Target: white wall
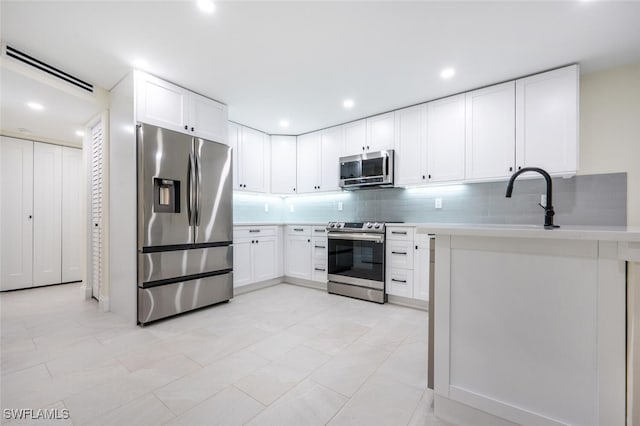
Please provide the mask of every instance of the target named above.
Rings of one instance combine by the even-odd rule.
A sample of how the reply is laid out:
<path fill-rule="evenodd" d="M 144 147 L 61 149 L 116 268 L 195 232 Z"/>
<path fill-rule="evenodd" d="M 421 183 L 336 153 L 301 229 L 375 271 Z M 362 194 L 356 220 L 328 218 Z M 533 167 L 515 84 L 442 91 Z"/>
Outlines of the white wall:
<path fill-rule="evenodd" d="M 580 157 L 579 174 L 594 174 L 616 172 L 627 172 L 627 221 L 629 226 L 640 226 L 640 62 L 580 76 Z"/>

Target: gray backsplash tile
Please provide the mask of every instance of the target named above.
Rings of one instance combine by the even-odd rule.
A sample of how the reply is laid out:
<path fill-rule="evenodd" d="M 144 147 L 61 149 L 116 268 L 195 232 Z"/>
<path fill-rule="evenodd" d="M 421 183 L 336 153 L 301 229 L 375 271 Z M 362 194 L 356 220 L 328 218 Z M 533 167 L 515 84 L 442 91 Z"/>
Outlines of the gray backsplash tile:
<path fill-rule="evenodd" d="M 515 184 L 512 199 L 505 198 L 506 182 L 473 183 L 450 186 L 417 188 L 413 189 L 391 188 L 283 198 L 268 196 L 253 197 L 246 195 L 234 198 L 234 222 L 293 222 L 364 221 L 369 220 L 390 221 L 450 223 L 535 224 L 543 222 L 543 210 L 538 206 L 541 194 L 545 193 L 544 179 L 519 179 Z M 553 191 L 556 223 L 562 225 L 608 226 L 626 225 L 627 190 L 627 173 L 608 174 L 587 175 L 553 179 Z M 435 198 L 442 198 L 443 209 L 434 209 Z M 338 202 L 343 203 L 343 211 L 338 210 Z M 264 204 L 269 204 L 269 212 L 264 211 Z M 295 211 L 289 211 L 292 204 Z"/>

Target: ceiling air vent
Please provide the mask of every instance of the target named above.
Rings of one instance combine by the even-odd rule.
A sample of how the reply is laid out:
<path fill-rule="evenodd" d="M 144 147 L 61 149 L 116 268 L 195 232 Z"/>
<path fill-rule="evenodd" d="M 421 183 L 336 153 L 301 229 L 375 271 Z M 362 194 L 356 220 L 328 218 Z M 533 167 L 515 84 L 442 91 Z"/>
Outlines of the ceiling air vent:
<path fill-rule="evenodd" d="M 56 77 L 93 94 L 94 90 L 93 85 L 52 66 L 6 44 L 4 51 L 7 56 L 31 66 Z"/>

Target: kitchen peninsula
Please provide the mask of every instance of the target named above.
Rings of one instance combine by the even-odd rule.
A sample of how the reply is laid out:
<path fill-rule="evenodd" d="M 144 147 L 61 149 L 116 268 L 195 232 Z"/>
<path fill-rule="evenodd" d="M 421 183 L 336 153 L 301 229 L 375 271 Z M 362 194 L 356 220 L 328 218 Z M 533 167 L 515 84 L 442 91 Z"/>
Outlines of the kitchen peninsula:
<path fill-rule="evenodd" d="M 580 424 L 625 425 L 626 337 L 626 302 L 627 262 L 640 262 L 640 229 L 622 228 L 584 228 L 566 227 L 545 231 L 542 226 L 512 225 L 418 225 L 417 234 L 436 234 L 435 299 L 434 410 L 437 417 L 463 424 L 471 419 L 480 424 L 526 424 L 549 425 Z"/>

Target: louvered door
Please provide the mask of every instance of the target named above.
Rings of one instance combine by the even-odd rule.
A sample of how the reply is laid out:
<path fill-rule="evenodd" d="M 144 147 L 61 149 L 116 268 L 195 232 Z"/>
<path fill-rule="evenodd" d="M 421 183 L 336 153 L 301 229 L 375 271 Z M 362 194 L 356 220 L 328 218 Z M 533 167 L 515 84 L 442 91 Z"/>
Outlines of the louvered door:
<path fill-rule="evenodd" d="M 100 121 L 91 131 L 91 216 L 92 220 L 91 225 L 91 264 L 92 270 L 90 275 L 92 286 L 93 297 L 98 300 L 103 280 L 104 254 L 103 215 L 104 183 L 104 150 L 103 125 Z"/>

